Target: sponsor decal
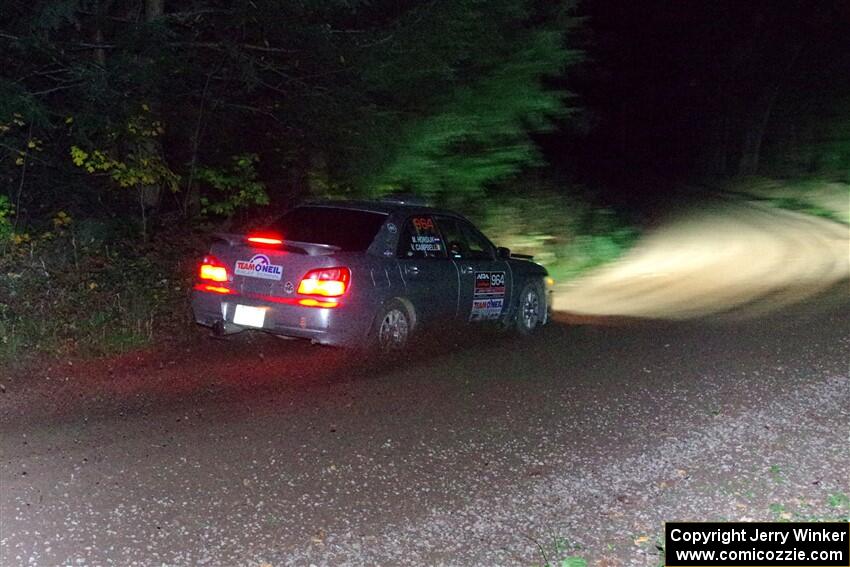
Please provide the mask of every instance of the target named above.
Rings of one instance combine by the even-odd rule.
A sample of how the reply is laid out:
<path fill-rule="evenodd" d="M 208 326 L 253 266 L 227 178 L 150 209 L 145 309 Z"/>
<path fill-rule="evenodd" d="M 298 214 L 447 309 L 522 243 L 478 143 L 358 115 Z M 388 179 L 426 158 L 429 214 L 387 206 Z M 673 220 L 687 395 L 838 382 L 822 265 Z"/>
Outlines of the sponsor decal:
<path fill-rule="evenodd" d="M 256 254 L 250 260 L 244 261 L 237 261 L 235 267 L 235 274 L 251 277 L 274 280 L 280 280 L 282 276 L 282 266 L 271 264 L 269 258 L 264 254 Z"/>
<path fill-rule="evenodd" d="M 474 277 L 474 298 L 493 297 L 504 297 L 505 293 L 505 271 L 489 271 L 487 272 L 475 272 Z"/>
<path fill-rule="evenodd" d="M 506 289 L 505 271 L 474 272 L 474 290 L 472 307 L 470 317 L 471 321 L 496 319 L 502 314 Z"/>
<path fill-rule="evenodd" d="M 504 298 L 492 298 L 490 299 L 474 299 L 473 301 L 470 319 L 472 321 L 497 319 L 501 314 L 503 309 Z"/>
<path fill-rule="evenodd" d="M 392 223 L 388 223 L 387 225 L 387 229 L 389 233 L 394 234 L 397 232 L 397 228 L 396 224 Z"/>

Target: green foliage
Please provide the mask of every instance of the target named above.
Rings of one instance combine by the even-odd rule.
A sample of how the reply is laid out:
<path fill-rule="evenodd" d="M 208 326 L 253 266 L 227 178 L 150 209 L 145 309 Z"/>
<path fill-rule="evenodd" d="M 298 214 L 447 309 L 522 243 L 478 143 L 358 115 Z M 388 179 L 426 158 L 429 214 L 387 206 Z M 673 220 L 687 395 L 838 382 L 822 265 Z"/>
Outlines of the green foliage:
<path fill-rule="evenodd" d="M 5 248 L 5 244 L 11 239 L 13 232 L 13 224 L 10 217 L 14 214 L 14 208 L 8 197 L 4 195 L 0 195 L 0 249 Z"/>
<path fill-rule="evenodd" d="M 67 214 L 60 211 L 54 217 L 49 230 L 36 232 L 30 239 L 0 250 L 0 324 L 0 365 L 19 364 L 41 354 L 72 356 L 105 354 L 124 351 L 151 342 L 157 334 L 178 335 L 175 326 L 188 325 L 186 291 L 192 277 L 194 262 L 181 263 L 181 257 L 194 257 L 195 241 L 187 236 L 160 239 L 148 250 L 138 249 L 125 238 L 126 227 L 92 226 L 91 220 L 76 226 Z"/>
<path fill-rule="evenodd" d="M 218 169 L 205 167 L 198 170 L 197 175 L 198 180 L 214 189 L 216 193 L 214 197 L 201 196 L 202 214 L 230 217 L 238 210 L 243 208 L 260 205 L 267 205 L 269 201 L 265 184 L 257 179 L 256 165 L 259 161 L 259 157 L 255 154 L 243 154 L 232 157 L 230 167 L 226 169 Z"/>
<path fill-rule="evenodd" d="M 850 224 L 850 183 L 834 182 L 820 177 L 809 176 L 785 180 L 756 177 L 750 177 L 719 185 L 720 190 L 741 195 L 749 199 L 759 200 L 776 207 L 820 217 L 845 224 Z"/>
<path fill-rule="evenodd" d="M 519 182 L 526 188 L 522 195 L 497 193 L 479 202 L 478 210 L 468 211 L 491 239 L 499 245 L 508 247 L 514 252 L 533 255 L 535 260 L 545 266 L 556 281 L 563 282 L 573 278 L 590 269 L 618 258 L 637 241 L 638 231 L 623 215 L 612 210 L 591 205 L 579 192 L 559 192 L 545 185 Z"/>
<path fill-rule="evenodd" d="M 827 503 L 830 507 L 835 508 L 845 508 L 850 514 L 850 498 L 847 494 L 838 492 L 838 493 L 829 494 L 827 498 Z"/>
<path fill-rule="evenodd" d="M 587 567 L 587 561 L 581 556 L 572 554 L 581 547 L 571 543 L 563 537 L 552 537 L 551 542 L 547 541 L 542 542 L 532 539 L 537 546 L 544 560 L 543 567 Z"/>
<path fill-rule="evenodd" d="M 793 504 L 771 503 L 767 508 L 776 521 L 809 522 L 845 522 L 850 521 L 850 496 L 842 492 L 828 494 L 823 504 L 818 504 L 811 502 L 797 502 Z"/>
<path fill-rule="evenodd" d="M 90 174 L 105 173 L 117 185 L 124 188 L 134 188 L 138 190 L 148 186 L 157 186 L 166 187 L 175 193 L 179 188 L 179 175 L 172 171 L 166 162 L 157 143 L 157 138 L 165 132 L 161 121 L 150 118 L 148 105 L 142 105 L 142 112 L 129 117 L 122 131 L 110 130 L 102 133 L 105 143 L 113 149 L 94 149 L 87 151 L 73 144 L 70 149 L 71 159 L 75 166 L 83 169 Z M 125 148 L 121 157 L 113 157 L 113 153 L 118 153 L 117 148 Z"/>
<path fill-rule="evenodd" d="M 188 6 L 168 4 L 165 16 L 147 21 L 143 13 L 128 17 L 126 3 L 105 3 L 96 18 L 76 1 L 36 1 L 0 14 L 0 67 L 0 128 L 9 127 L 0 150 L 0 180 L 22 185 L 21 213 L 37 209 L 42 202 L 69 209 L 74 205 L 91 215 L 139 213 L 139 199 L 127 192 L 105 191 L 114 186 L 144 191 L 143 215 L 193 214 L 201 207 L 208 216 L 225 217 L 245 207 L 274 201 L 287 202 L 312 192 L 359 197 L 384 192 L 393 187 L 408 187 L 427 194 L 456 194 L 472 200 L 485 187 L 540 160 L 529 134 L 551 128 L 553 118 L 564 116 L 564 93 L 543 83 L 558 73 L 577 55 L 563 47 L 573 21 L 569 3 L 553 5 L 533 0 L 448 0 L 439 3 L 357 2 L 297 3 L 262 0 L 224 5 L 202 0 Z M 262 171 L 236 167 L 214 169 L 235 155 L 262 158 Z M 152 189 L 177 190 L 188 179 L 191 186 L 185 197 L 147 200 Z M 37 152 L 26 144 L 39 139 L 37 159 L 26 159 L 26 174 L 16 160 Z M 199 178 L 206 194 L 195 195 Z"/>
<path fill-rule="evenodd" d="M 840 222 L 848 222 L 844 219 L 836 218 L 833 212 L 825 208 L 796 197 L 779 197 L 772 201 L 775 206 L 789 210 L 801 212 L 815 216 L 837 220 Z"/>
<path fill-rule="evenodd" d="M 422 91 L 434 93 L 423 109 L 402 119 L 389 144 L 389 157 L 375 175 L 369 177 L 369 186 L 379 194 L 401 189 L 410 190 L 426 195 L 457 194 L 469 199 L 480 196 L 485 186 L 510 177 L 525 167 L 540 164 L 539 153 L 529 134 L 552 128 L 552 120 L 565 114 L 565 92 L 544 85 L 544 78 L 557 75 L 576 54 L 565 49 L 562 30 L 531 24 L 528 31 L 519 34 L 515 27 L 517 19 L 530 18 L 527 6 L 519 2 L 501 2 L 486 5 L 476 2 L 460 2 L 463 8 L 452 23 L 439 21 L 440 31 L 434 30 L 431 40 L 466 45 L 478 59 L 473 60 L 460 56 L 461 50 L 450 52 L 457 59 L 425 68 L 425 78 L 445 88 L 435 93 L 433 85 L 425 85 Z M 489 20 L 478 32 L 486 30 L 493 52 L 475 52 L 481 47 L 465 35 L 476 29 L 476 20 Z M 423 82 L 421 66 L 413 66 L 406 70 L 397 69 L 415 84 Z"/>

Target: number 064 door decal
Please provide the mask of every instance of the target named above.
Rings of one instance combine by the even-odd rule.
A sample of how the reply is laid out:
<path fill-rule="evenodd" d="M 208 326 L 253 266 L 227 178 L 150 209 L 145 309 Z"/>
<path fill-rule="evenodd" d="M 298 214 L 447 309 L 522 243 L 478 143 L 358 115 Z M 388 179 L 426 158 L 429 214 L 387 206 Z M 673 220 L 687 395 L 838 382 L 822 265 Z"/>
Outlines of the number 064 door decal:
<path fill-rule="evenodd" d="M 503 311 L 505 296 L 505 271 L 482 271 L 474 273 L 474 284 L 473 303 L 470 315 L 470 321 L 492 319 L 497 319 Z"/>

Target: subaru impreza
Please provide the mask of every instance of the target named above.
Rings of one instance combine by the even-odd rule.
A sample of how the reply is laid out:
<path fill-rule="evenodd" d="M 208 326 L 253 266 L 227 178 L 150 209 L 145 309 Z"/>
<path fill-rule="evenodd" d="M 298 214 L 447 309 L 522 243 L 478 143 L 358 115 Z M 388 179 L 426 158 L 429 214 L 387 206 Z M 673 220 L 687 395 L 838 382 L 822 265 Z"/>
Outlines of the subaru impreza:
<path fill-rule="evenodd" d="M 335 346 L 375 348 L 383 352 L 402 350 L 422 329 L 444 325 L 477 325 L 489 322 L 527 336 L 549 321 L 551 306 L 551 281 L 545 269 L 526 256 L 513 255 L 507 248 L 497 247 L 466 218 L 451 211 L 398 201 L 332 201 L 307 204 L 292 209 L 262 231 L 245 234 L 218 234 L 199 266 L 192 302 L 195 321 L 222 335 L 251 329 Z"/>

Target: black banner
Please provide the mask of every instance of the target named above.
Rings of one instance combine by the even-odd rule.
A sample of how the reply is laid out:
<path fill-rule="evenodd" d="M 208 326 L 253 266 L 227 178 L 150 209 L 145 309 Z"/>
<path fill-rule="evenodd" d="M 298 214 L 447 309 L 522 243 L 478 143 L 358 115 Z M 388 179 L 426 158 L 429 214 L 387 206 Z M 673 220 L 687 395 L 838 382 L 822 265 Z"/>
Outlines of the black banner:
<path fill-rule="evenodd" d="M 838 522 L 770 522 L 756 523 L 734 522 L 670 522 L 665 524 L 665 565 L 669 567 L 691 567 L 714 566 L 744 567 L 753 566 L 763 567 L 784 566 L 850 567 L 850 524 Z"/>

